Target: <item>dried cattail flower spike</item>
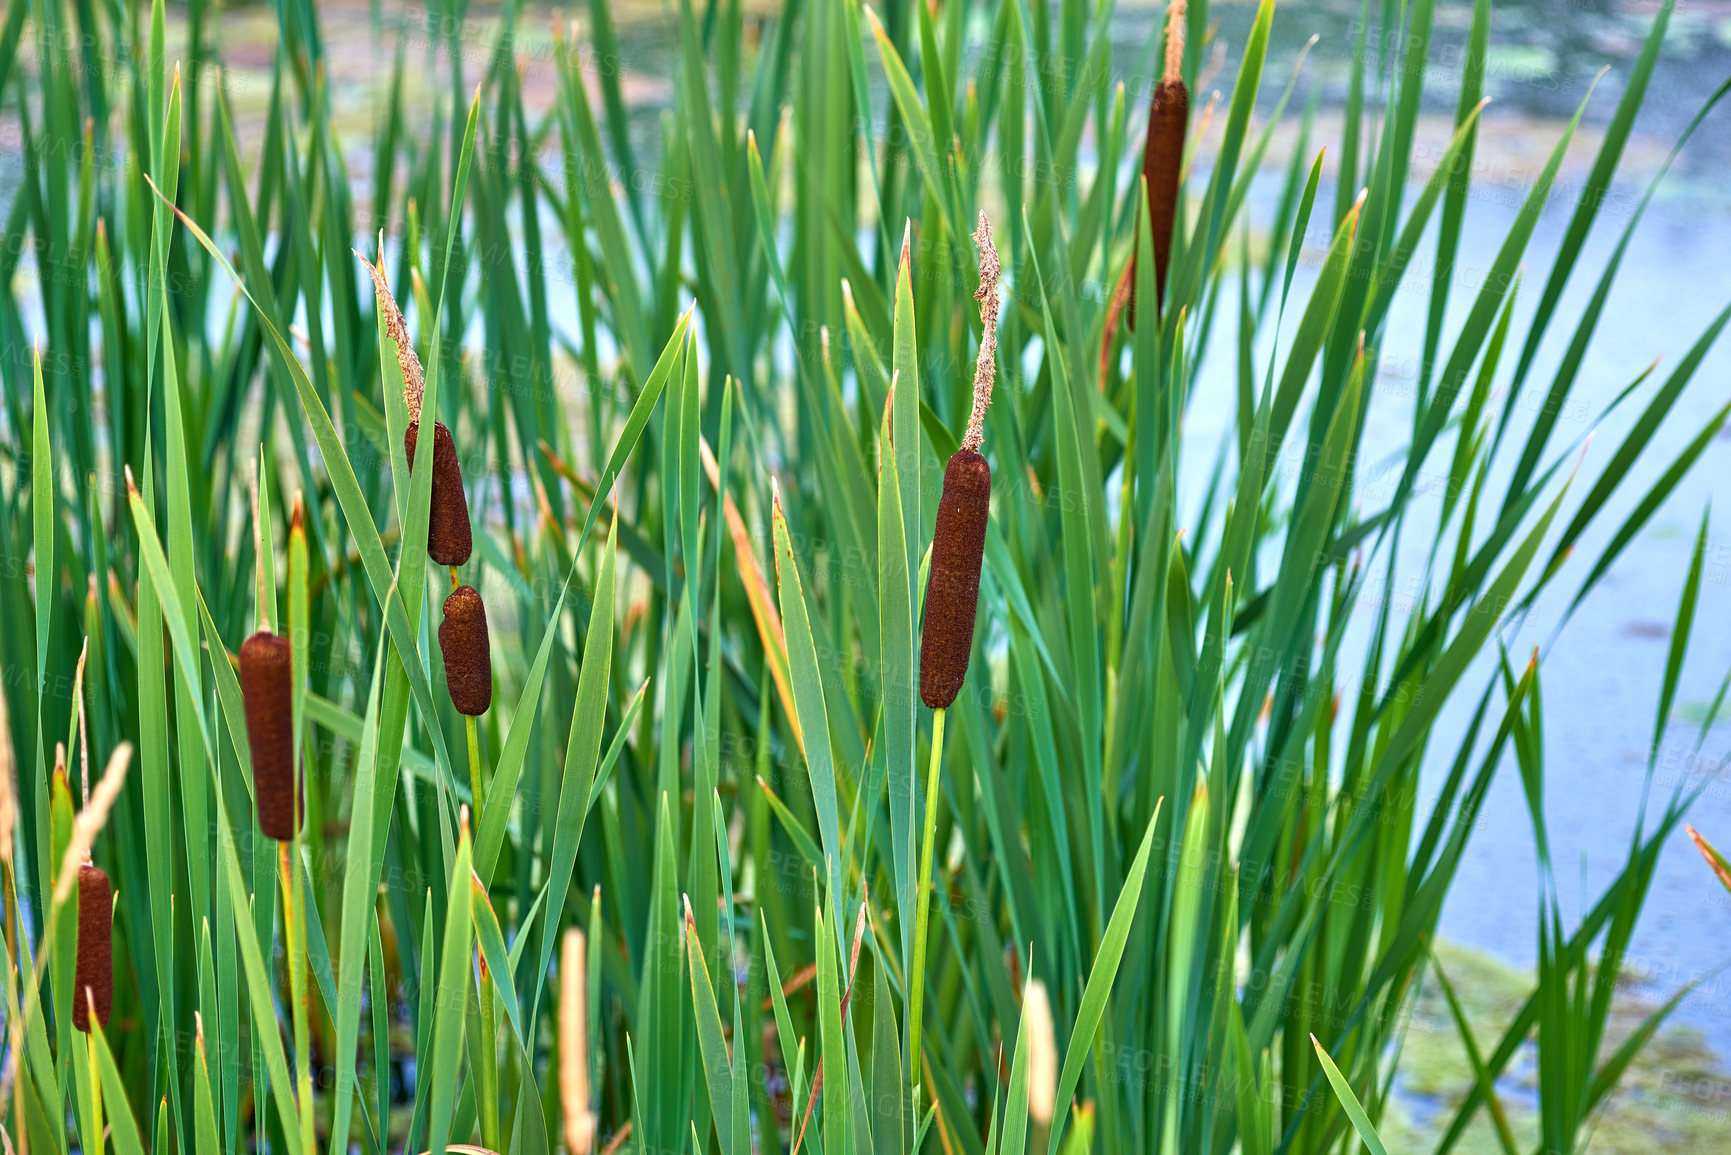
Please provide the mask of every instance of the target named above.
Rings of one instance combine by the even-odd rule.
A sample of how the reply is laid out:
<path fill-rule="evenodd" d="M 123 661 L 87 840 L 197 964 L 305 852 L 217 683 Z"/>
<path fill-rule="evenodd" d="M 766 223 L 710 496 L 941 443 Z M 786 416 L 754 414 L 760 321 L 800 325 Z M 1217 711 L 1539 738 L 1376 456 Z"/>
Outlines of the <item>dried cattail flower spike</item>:
<path fill-rule="evenodd" d="M 452 435 L 444 424 L 435 422 L 427 548 L 429 555 L 438 565 L 461 566 L 468 561 L 472 551 L 472 531 L 459 460 Z M 405 434 L 405 449 L 412 467 L 416 450 L 419 421 L 409 425 Z"/>
<path fill-rule="evenodd" d="M 298 784 L 294 765 L 293 746 L 291 646 L 288 639 L 263 628 L 244 641 L 239 654 L 239 674 L 251 756 L 259 828 L 265 836 L 278 841 L 292 840 L 298 826 Z"/>
<path fill-rule="evenodd" d="M 435 423 L 429 529 L 427 546 L 430 557 L 439 565 L 458 566 L 467 563 L 472 551 L 472 534 L 459 461 L 452 436 L 445 424 Z M 404 399 L 409 421 L 405 436 L 405 450 L 412 468 L 425 385 L 423 367 L 413 347 L 404 317 L 378 265 L 354 250 L 374 281 L 376 302 L 381 322 L 397 347 L 398 362 L 404 379 Z M 382 261 L 383 232 L 379 233 L 379 247 Z"/>
<path fill-rule="evenodd" d="M 1155 271 L 1156 305 L 1163 306 L 1164 289 L 1171 253 L 1187 127 L 1189 92 L 1182 79 L 1186 0 L 1168 0 L 1163 80 L 1155 89 L 1151 103 L 1145 145 L 1143 173 L 1146 183 Z M 1136 303 L 1132 293 L 1128 315 L 1130 327 L 1135 325 Z"/>
<path fill-rule="evenodd" d="M 453 591 L 444 602 L 443 619 L 439 628 L 439 642 L 445 665 L 447 684 L 453 704 L 459 713 L 470 716 L 482 715 L 489 708 L 492 694 L 489 634 L 484 603 L 475 588 L 464 585 Z"/>
<path fill-rule="evenodd" d="M 920 696 L 930 709 L 946 709 L 958 696 L 969 665 L 977 606 L 979 581 L 989 510 L 991 475 L 988 463 L 978 450 L 983 438 L 983 421 L 995 374 L 996 329 L 998 314 L 997 285 L 1000 269 L 989 223 L 982 212 L 974 238 L 980 249 L 980 286 L 975 296 L 981 301 L 983 330 L 976 370 L 973 409 L 961 447 L 948 461 L 934 530 L 922 626 L 920 660 Z"/>
<path fill-rule="evenodd" d="M 109 878 L 101 868 L 86 862 L 78 871 L 78 911 L 73 1018 L 74 1027 L 83 1032 L 90 1032 L 93 1003 L 96 1024 L 106 1027 L 112 1010 L 113 992 L 113 976 L 111 927 L 113 891 Z"/>

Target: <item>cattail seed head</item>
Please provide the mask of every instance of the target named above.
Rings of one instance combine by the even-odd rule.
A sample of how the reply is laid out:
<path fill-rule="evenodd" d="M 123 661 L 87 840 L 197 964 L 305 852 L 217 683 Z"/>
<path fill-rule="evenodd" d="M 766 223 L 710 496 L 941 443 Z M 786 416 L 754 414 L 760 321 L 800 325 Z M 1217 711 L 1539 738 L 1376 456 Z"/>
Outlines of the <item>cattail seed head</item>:
<path fill-rule="evenodd" d="M 989 465 L 978 451 L 983 439 L 983 424 L 995 377 L 996 333 L 999 315 L 998 286 L 1001 268 L 988 218 L 982 210 L 973 239 L 978 247 L 980 282 L 975 295 L 981 304 L 982 334 L 976 365 L 971 413 L 960 448 L 947 462 L 933 536 L 921 636 L 920 693 L 922 701 L 931 709 L 946 709 L 956 698 L 966 676 L 975 622 L 984 539 L 988 520 L 991 478 Z"/>
<path fill-rule="evenodd" d="M 239 653 L 239 674 L 250 749 L 259 828 L 265 836 L 278 841 L 292 840 L 298 827 L 298 786 L 294 763 L 291 647 L 287 638 L 262 629 L 245 640 Z"/>
<path fill-rule="evenodd" d="M 1150 121 L 1144 156 L 1144 172 L 1148 179 L 1148 194 L 1156 268 L 1155 285 L 1161 301 L 1170 259 L 1188 117 L 1188 90 L 1181 79 L 1164 80 L 1155 89 L 1150 111 Z"/>
<path fill-rule="evenodd" d="M 920 659 L 920 696 L 930 709 L 946 708 L 955 700 L 964 682 L 970 657 L 989 508 L 991 477 L 988 461 L 974 449 L 960 449 L 948 460 L 933 537 L 922 627 Z"/>
<path fill-rule="evenodd" d="M 444 423 L 435 423 L 435 441 L 433 449 L 432 480 L 427 548 L 431 559 L 440 565 L 461 566 L 467 562 L 472 552 L 472 531 L 459 460 L 452 435 Z M 417 443 L 418 421 L 408 426 L 405 436 L 405 448 L 412 468 Z"/>
<path fill-rule="evenodd" d="M 1187 129 L 1189 92 L 1181 77 L 1185 0 L 1170 0 L 1167 13 L 1165 68 L 1162 82 L 1155 88 L 1151 103 L 1145 143 L 1143 173 L 1146 182 L 1152 246 L 1155 260 L 1156 307 L 1162 306 L 1165 282 L 1171 254 Z M 1136 297 L 1132 294 L 1127 315 L 1128 324 L 1133 328 L 1136 316 Z"/>
<path fill-rule="evenodd" d="M 97 1024 L 106 1027 L 110 1016 L 113 998 L 113 973 L 111 932 L 112 888 L 109 878 L 100 867 L 87 863 L 80 867 L 78 874 L 78 922 L 76 950 L 73 1023 L 78 1030 L 88 1033 L 91 1029 L 92 1002 Z"/>
<path fill-rule="evenodd" d="M 482 715 L 489 708 L 492 694 L 489 636 L 485 607 L 480 595 L 473 587 L 465 585 L 453 590 L 444 603 L 443 618 L 438 631 L 441 651 L 444 659 L 448 689 L 457 712 L 470 716 Z"/>

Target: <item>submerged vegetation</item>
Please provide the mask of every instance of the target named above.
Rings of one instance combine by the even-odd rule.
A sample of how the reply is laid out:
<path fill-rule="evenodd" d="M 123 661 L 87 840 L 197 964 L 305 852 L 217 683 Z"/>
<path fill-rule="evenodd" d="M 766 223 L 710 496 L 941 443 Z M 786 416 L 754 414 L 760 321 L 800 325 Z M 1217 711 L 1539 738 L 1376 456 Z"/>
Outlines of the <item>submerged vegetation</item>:
<path fill-rule="evenodd" d="M 382 100 L 362 176 L 334 123 L 327 45 L 313 0 L 280 0 L 263 125 L 238 133 L 212 4 L 187 0 L 177 63 L 165 5 L 10 0 L 0 31 L 0 93 L 19 142 L 0 252 L 5 398 L 0 420 L 0 875 L 9 966 L 0 1122 L 19 1155 L 282 1153 L 697 1151 L 1316 1153 L 1381 1147 L 1379 1129 L 1431 1150 L 1581 1150 L 1674 999 L 1629 1022 L 1612 995 L 1661 850 L 1693 800 L 1682 786 L 1644 806 L 1619 872 L 1565 921 L 1548 852 L 1541 654 L 1508 650 L 1542 593 L 1556 631 L 1655 516 L 1731 415 L 1673 429 L 1731 307 L 1707 317 L 1681 360 L 1640 375 L 1589 421 L 1562 423 L 1652 188 L 1621 217 L 1604 210 L 1673 15 L 1665 0 L 1613 97 L 1588 95 L 1528 183 L 1486 268 L 1461 273 L 1492 6 L 1473 0 L 1453 130 L 1434 170 L 1416 167 L 1436 0 L 1362 7 L 1339 140 L 1263 73 L 1276 4 L 1261 0 L 1244 44 L 1222 45 L 1208 0 L 1177 3 L 1127 76 L 1111 68 L 1111 3 L 802 0 L 753 16 L 736 0 L 680 1 L 669 16 L 673 97 L 646 141 L 626 99 L 620 31 L 605 0 L 555 18 L 552 53 L 518 59 L 519 5 L 480 59 L 461 3 L 377 21 Z M 1496 774 L 1519 775 L 1539 852 L 1538 966 L 1488 1016 L 1434 936 L 1468 838 Z M 1417 1015 L 1457 1037 L 1471 1077 L 1418 1123 L 1394 1095 Z M 1649 775 L 1675 705 L 1703 579 L 1704 519 L 1653 698 Z M 1397 293 L 1421 300 L 1424 357 L 1409 395 L 1379 398 L 1376 371 Z M 1556 249 L 1530 247 L 1589 101 L 1606 123 Z M 1219 446 L 1185 436 L 1200 404 L 1233 414 Z M 1366 492 L 1360 462 L 1394 452 L 1396 481 Z M 1298 125 L 1291 165 L 1269 160 L 1286 122 Z M 1582 253 L 1605 231 L 1618 239 L 1597 268 Z M 1527 1063 L 1533 1103 L 1504 1101 Z"/>

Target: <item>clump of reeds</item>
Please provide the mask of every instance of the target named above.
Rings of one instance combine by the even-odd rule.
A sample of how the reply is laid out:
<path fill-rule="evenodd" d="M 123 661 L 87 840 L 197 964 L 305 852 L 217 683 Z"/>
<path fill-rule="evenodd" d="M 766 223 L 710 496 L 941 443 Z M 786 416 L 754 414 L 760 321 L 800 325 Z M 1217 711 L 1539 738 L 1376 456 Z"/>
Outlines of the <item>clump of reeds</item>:
<path fill-rule="evenodd" d="M 1162 307 L 1176 218 L 1188 120 L 1189 92 L 1182 78 L 1186 0 L 1169 0 L 1166 23 L 1166 38 L 1162 81 L 1154 89 L 1146 132 L 1143 167 L 1155 264 L 1156 307 Z M 1134 329 L 1136 317 L 1136 295 L 1131 291 L 1126 322 Z M 1134 273 L 1129 274 L 1133 291 Z"/>
<path fill-rule="evenodd" d="M 945 709 L 955 700 L 965 680 L 971 652 L 991 488 L 991 469 L 979 449 L 983 439 L 983 423 L 994 381 L 1000 266 L 989 222 L 982 211 L 974 239 L 980 250 L 980 283 L 975 295 L 981 303 L 983 331 L 977 359 L 972 409 L 962 445 L 948 461 L 934 530 L 922 625 L 920 659 L 920 696 L 928 708 Z"/>
<path fill-rule="evenodd" d="M 475 716 L 485 713 L 490 705 L 492 690 L 489 635 L 485 606 L 480 594 L 472 586 L 462 585 L 455 589 L 444 602 L 443 617 L 437 633 L 445 665 L 447 685 L 453 705 L 462 715 Z"/>

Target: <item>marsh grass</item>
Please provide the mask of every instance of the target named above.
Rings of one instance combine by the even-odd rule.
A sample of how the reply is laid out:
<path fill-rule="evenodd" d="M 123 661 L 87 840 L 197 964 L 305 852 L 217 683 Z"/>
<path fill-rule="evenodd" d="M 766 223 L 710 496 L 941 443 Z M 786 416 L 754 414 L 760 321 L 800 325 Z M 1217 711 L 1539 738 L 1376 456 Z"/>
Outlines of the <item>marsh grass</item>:
<path fill-rule="evenodd" d="M 242 140 L 218 74 L 218 10 L 191 0 L 177 65 L 164 9 L 15 0 L 0 25 L 0 90 L 19 127 L 18 187 L 0 223 L 5 400 L 0 413 L 0 646 L 17 808 L 6 838 L 6 1132 L 18 1152 L 414 1152 L 470 1143 L 531 1155 L 590 1133 L 562 1116 L 587 1083 L 596 1150 L 992 1151 L 1320 1152 L 1349 1149 L 1384 1120 L 1445 897 L 1494 776 L 1519 774 L 1541 852 L 1540 966 L 1495 1022 L 1471 1024 L 1474 1081 L 1425 1136 L 1439 1152 L 1500 1114 L 1503 1074 L 1536 1050 L 1538 1132 L 1548 1151 L 1579 1151 L 1647 1032 L 1611 1030 L 1615 968 L 1689 794 L 1653 798 L 1605 889 L 1565 924 L 1546 848 L 1541 654 L 1508 654 L 1509 629 L 1546 594 L 1560 629 L 1722 430 L 1731 404 L 1682 429 L 1678 402 L 1731 314 L 1714 315 L 1687 354 L 1616 395 L 1616 445 L 1560 427 L 1642 209 L 1600 267 L 1584 262 L 1672 15 L 1662 4 L 1614 102 L 1559 246 L 1529 247 L 1582 114 L 1566 124 L 1480 278 L 1456 279 L 1492 9 L 1475 0 L 1453 139 L 1431 175 L 1412 172 L 1435 0 L 1383 6 L 1411 34 L 1389 52 L 1355 45 L 1332 199 L 1311 137 L 1284 173 L 1268 157 L 1294 88 L 1263 93 L 1273 0 L 1229 53 L 1219 107 L 1194 110 L 1163 290 L 1134 144 L 1149 93 L 1112 84 L 1109 5 L 803 2 L 757 21 L 736 2 L 676 6 L 671 100 L 646 151 L 625 98 L 619 28 L 604 2 L 554 29 L 552 106 L 531 112 L 512 44 L 529 16 L 508 4 L 492 51 L 476 59 L 459 5 L 378 27 L 382 93 L 369 182 L 354 181 L 332 115 L 327 50 L 311 0 L 279 0 L 266 117 Z M 996 465 L 969 682 L 949 709 L 938 799 L 919 785 L 936 735 L 916 696 L 917 636 L 940 474 L 970 414 L 979 318 L 968 225 L 984 209 L 998 221 L 1006 291 L 985 444 Z M 116 886 L 114 1010 L 106 1031 L 71 1031 L 72 933 L 56 932 L 59 857 L 80 828 L 49 759 L 75 712 L 63 688 L 85 644 L 91 766 L 138 754 L 94 852 Z M 449 428 L 473 519 L 473 551 L 456 575 L 488 600 L 492 708 L 468 722 L 449 705 L 426 553 L 436 455 L 403 451 L 412 423 Z M 258 830 L 237 647 L 264 622 L 287 628 L 306 822 L 281 852 Z M 1380 350 L 1397 290 L 1426 300 L 1424 348 L 1396 481 L 1370 494 L 1357 485 Z M 1701 587 L 1704 520 L 1652 706 L 1655 742 L 1670 724 Z M 383 326 L 357 248 L 379 230 L 407 320 Z M 1179 74 L 1193 90 L 1213 49 L 1210 4 L 1189 4 Z M 1223 447 L 1187 440 L 1184 421 L 1203 391 L 1235 401 Z M 584 929 L 582 988 L 551 964 L 569 927 Z M 937 855 L 930 895 L 916 896 L 916 842 L 929 822 Z M 1111 316 L 1118 281 L 1145 307 L 1133 333 Z M 1250 185 L 1282 182 L 1273 216 L 1252 220 Z M 919 1047 L 909 1048 L 909 988 L 925 990 Z M 1021 1029 L 1031 981 L 1052 1028 Z M 929 950 L 914 949 L 916 902 L 930 902 Z M 1579 316 L 1562 311 L 1566 287 L 1597 285 Z M 1415 579 L 1410 607 L 1373 595 Z M 425 370 L 411 413 L 404 371 Z"/>

